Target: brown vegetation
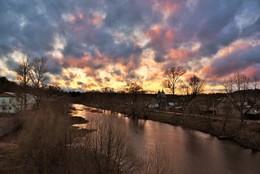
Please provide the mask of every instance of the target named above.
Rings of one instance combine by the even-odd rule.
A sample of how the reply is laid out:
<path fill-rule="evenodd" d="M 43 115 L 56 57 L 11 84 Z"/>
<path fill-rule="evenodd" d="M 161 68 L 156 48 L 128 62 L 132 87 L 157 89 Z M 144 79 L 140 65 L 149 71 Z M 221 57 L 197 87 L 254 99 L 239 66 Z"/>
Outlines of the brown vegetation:
<path fill-rule="evenodd" d="M 69 107 L 67 99 L 62 97 L 57 100 L 49 99 L 44 101 L 38 109 L 33 111 L 28 111 L 22 114 L 25 118 L 25 123 L 18 135 L 14 138 L 14 142 L 6 144 L 0 143 L 0 146 L 6 147 L 4 151 L 0 151 L 0 166 L 3 166 L 0 172 L 9 173 L 88 173 L 92 174 L 99 173 L 114 173 L 139 173 L 144 170 L 151 171 L 166 171 L 167 166 L 163 165 L 159 167 L 161 159 L 161 153 L 157 150 L 150 154 L 153 156 L 144 159 L 137 155 L 129 140 L 124 127 L 118 123 L 114 117 L 110 117 L 104 120 L 96 121 L 90 120 L 89 125 L 89 130 L 78 130 L 69 126 L 75 122 L 75 120 L 71 121 L 68 112 Z M 77 121 L 79 117 L 75 117 Z M 159 160 L 151 160 L 157 158 Z"/>

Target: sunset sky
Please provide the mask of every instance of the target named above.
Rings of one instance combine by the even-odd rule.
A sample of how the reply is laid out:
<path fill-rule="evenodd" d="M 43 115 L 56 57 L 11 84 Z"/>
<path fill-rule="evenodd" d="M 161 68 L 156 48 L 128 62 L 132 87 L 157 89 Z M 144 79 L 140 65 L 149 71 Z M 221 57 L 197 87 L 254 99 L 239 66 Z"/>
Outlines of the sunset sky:
<path fill-rule="evenodd" d="M 184 81 L 194 74 L 207 80 L 206 92 L 216 92 L 221 90 L 220 81 L 238 71 L 251 77 L 255 76 L 260 78 L 260 0 L 254 0 L 117 0 L 0 0 L 0 76 L 5 76 L 11 80 L 15 80 L 14 68 L 27 54 L 31 57 L 47 57 L 49 83 L 58 85 L 66 89 L 87 91 L 92 90 L 98 90 L 104 87 L 112 87 L 119 91 L 129 82 L 137 82 L 142 85 L 145 90 L 157 91 L 162 88 L 163 75 L 166 69 L 173 66 L 183 66 L 188 72 L 182 77 Z"/>

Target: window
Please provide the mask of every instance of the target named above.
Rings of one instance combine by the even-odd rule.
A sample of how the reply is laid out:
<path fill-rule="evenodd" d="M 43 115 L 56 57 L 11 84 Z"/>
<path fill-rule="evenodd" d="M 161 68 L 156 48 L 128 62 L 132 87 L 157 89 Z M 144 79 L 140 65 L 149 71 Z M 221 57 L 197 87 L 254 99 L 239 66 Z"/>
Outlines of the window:
<path fill-rule="evenodd" d="M 13 103 L 13 99 L 10 98 L 9 101 L 10 105 L 11 104 Z"/>
<path fill-rule="evenodd" d="M 6 101 L 7 100 L 3 99 L 3 104 L 6 104 Z"/>

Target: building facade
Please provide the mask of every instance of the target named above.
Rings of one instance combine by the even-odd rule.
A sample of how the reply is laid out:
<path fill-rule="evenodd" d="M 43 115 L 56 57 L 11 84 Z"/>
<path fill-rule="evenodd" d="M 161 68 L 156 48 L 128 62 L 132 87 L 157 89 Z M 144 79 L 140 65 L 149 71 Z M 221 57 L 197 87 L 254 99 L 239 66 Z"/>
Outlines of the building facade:
<path fill-rule="evenodd" d="M 17 108 L 16 109 L 16 104 L 15 93 L 7 92 L 3 92 L 5 93 L 1 93 L 0 96 L 0 113 L 15 113 Z"/>

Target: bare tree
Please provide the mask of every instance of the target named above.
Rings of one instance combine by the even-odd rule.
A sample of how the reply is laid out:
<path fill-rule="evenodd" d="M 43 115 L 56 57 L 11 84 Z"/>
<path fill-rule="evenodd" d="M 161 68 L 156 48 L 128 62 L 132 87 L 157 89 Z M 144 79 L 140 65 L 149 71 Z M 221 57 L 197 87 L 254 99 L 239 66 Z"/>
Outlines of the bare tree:
<path fill-rule="evenodd" d="M 105 87 L 100 90 L 104 93 L 114 93 L 115 92 L 114 88 L 110 87 Z"/>
<path fill-rule="evenodd" d="M 32 68 L 29 74 L 30 79 L 34 88 L 35 88 L 35 92 L 36 108 L 38 108 L 41 101 L 42 95 L 42 94 L 41 90 L 46 87 L 46 85 L 45 83 L 47 79 L 46 75 L 47 71 L 46 63 L 47 59 L 45 58 L 39 58 L 41 59 L 35 58 L 32 63 Z"/>
<path fill-rule="evenodd" d="M 127 83 L 126 87 L 126 91 L 129 93 L 141 93 L 143 89 L 141 85 L 140 85 L 135 82 L 131 82 L 133 83 Z"/>
<path fill-rule="evenodd" d="M 189 80 L 189 87 L 190 85 L 192 95 L 195 96 L 201 93 L 202 93 L 203 90 L 205 85 L 205 80 L 201 79 L 195 75 L 193 75 Z"/>
<path fill-rule="evenodd" d="M 232 78 L 231 81 L 233 81 L 234 90 L 239 91 L 246 90 L 250 89 L 249 88 L 250 79 L 246 76 L 245 75 L 240 73 L 240 72 L 236 73 L 235 73 Z"/>
<path fill-rule="evenodd" d="M 173 67 L 167 70 L 166 69 L 165 76 L 165 80 L 163 82 L 164 87 L 169 88 L 174 95 L 176 90 L 176 85 L 178 81 L 179 78 L 186 72 L 184 68 L 181 66 L 175 66 L 177 67 Z"/>
<path fill-rule="evenodd" d="M 241 121 L 242 122 L 243 122 L 245 115 L 253 108 L 257 101 L 259 97 L 257 94 L 258 93 L 253 93 L 249 91 L 250 87 L 250 82 L 251 82 L 250 78 L 239 72 L 238 72 L 234 74 L 233 75 L 233 76 L 223 82 L 223 86 L 225 87 L 226 94 L 229 99 L 234 106 L 238 111 L 240 115 Z M 247 104 L 250 103 L 250 106 Z"/>
<path fill-rule="evenodd" d="M 174 173 L 173 167 L 171 163 L 170 165 L 170 160 L 168 155 L 167 154 L 163 149 L 156 145 L 154 149 L 151 149 L 148 155 L 144 159 L 144 164 L 141 171 L 139 172 L 142 174 L 159 174 Z"/>
<path fill-rule="evenodd" d="M 18 64 L 15 70 L 16 74 L 16 77 L 22 87 L 21 96 L 21 100 L 20 105 L 21 103 L 20 109 L 26 110 L 27 106 L 27 97 L 26 92 L 27 94 L 27 88 L 29 84 L 30 80 L 30 73 L 32 69 L 32 65 L 29 60 L 27 56 L 20 64 Z"/>
<path fill-rule="evenodd" d="M 182 95 L 184 95 L 188 96 L 190 93 L 189 84 L 181 80 L 180 83 L 180 84 L 179 88 Z"/>
<path fill-rule="evenodd" d="M 258 89 L 259 87 L 259 82 L 257 77 L 255 76 L 253 79 L 253 86 L 254 90 Z"/>
<path fill-rule="evenodd" d="M 92 158 L 98 168 L 98 173 L 118 174 L 121 173 L 133 173 L 137 171 L 140 167 L 140 163 L 141 161 L 136 154 L 133 147 L 131 146 L 131 142 L 128 141 L 127 133 L 123 125 L 120 121 L 113 117 L 106 117 L 105 119 L 99 120 L 91 120 L 91 127 L 98 130 L 90 134 L 87 134 L 86 137 L 84 147 L 94 152 Z"/>

